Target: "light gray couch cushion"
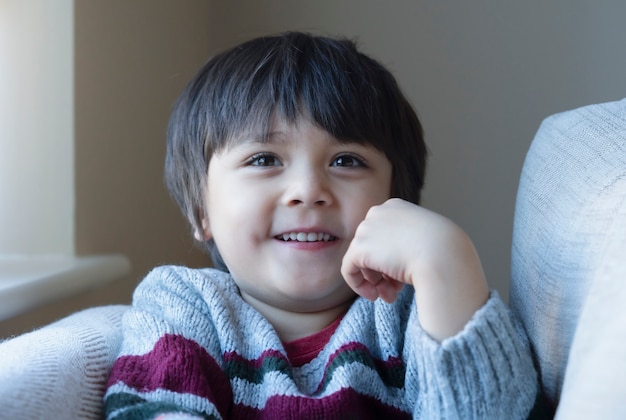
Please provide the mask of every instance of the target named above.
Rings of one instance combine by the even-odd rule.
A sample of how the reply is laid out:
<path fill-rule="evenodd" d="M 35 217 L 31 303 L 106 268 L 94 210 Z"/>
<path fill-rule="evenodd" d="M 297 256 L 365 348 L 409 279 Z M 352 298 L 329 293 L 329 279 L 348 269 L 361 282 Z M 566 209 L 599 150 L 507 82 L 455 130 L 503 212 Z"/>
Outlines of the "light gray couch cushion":
<path fill-rule="evenodd" d="M 626 180 L 626 100 L 588 106 L 548 117 L 541 125 L 527 155 L 518 189 L 513 236 L 510 305 L 521 319 L 530 337 L 536 356 L 545 393 L 555 408 L 558 403 L 569 353 L 579 317 L 596 272 L 603 259 L 609 235 L 616 227 L 616 217 L 626 197 L 626 190 L 622 187 Z"/>
<path fill-rule="evenodd" d="M 563 385 L 563 389 L 557 413 L 557 419 L 587 418 L 610 419 L 626 419 L 626 201 L 622 201 L 621 207 L 616 215 L 603 256 L 594 277 L 584 306 L 582 310 L 572 345 Z M 620 194 L 615 197 L 624 197 L 626 193 L 626 177 L 619 181 Z"/>

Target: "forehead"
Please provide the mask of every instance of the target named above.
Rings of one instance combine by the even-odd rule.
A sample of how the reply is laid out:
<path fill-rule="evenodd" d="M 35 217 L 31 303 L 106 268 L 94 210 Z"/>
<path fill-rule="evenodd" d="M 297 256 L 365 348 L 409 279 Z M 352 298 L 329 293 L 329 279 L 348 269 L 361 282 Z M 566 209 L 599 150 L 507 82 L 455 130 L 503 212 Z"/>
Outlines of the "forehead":
<path fill-rule="evenodd" d="M 326 130 L 313 122 L 309 118 L 299 117 L 291 121 L 284 118 L 274 116 L 265 124 L 257 124 L 247 128 L 239 133 L 235 133 L 230 141 L 228 142 L 231 147 L 233 146 L 253 143 L 256 144 L 277 144 L 290 142 L 299 139 L 304 134 L 327 137 L 328 139 L 338 143 L 342 142 Z"/>
<path fill-rule="evenodd" d="M 354 144 L 366 147 L 372 147 L 377 148 L 373 142 L 353 137 L 339 138 L 335 137 L 331 132 L 318 124 L 306 115 L 301 114 L 296 118 L 290 121 L 286 118 L 277 116 L 273 116 L 265 123 L 259 123 L 249 126 L 245 129 L 233 134 L 227 142 L 225 149 L 252 144 L 285 144 L 305 138 L 323 138 L 331 144 Z"/>

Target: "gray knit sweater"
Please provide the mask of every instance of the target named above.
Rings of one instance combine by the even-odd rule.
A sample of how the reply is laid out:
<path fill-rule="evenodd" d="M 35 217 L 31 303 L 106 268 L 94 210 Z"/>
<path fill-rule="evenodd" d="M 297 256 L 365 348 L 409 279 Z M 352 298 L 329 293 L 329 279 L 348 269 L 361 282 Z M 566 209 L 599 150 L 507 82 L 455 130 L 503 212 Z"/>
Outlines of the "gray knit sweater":
<path fill-rule="evenodd" d="M 148 418 L 165 413 L 186 413 L 203 418 L 376 418 L 473 419 L 521 419 L 527 416 L 533 404 L 538 385 L 527 341 L 513 322 L 508 309 L 495 292 L 460 333 L 440 343 L 433 340 L 422 330 L 418 321 L 413 289 L 406 286 L 396 303 L 372 302 L 357 298 L 321 351 L 309 362 L 301 366 L 292 364 L 277 334 L 265 318 L 243 300 L 229 274 L 216 270 L 168 266 L 154 269 L 136 290 L 132 308 L 123 319 L 124 339 L 120 355 L 112 369 L 105 401 L 108 418 Z"/>

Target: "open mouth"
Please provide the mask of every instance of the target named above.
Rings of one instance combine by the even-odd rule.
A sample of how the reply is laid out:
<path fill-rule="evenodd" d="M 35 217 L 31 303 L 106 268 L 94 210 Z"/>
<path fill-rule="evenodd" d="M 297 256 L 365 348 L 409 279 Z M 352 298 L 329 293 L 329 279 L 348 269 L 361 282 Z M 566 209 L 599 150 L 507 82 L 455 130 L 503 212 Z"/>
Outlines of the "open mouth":
<path fill-rule="evenodd" d="M 276 239 L 283 241 L 311 242 L 325 242 L 334 241 L 337 239 L 336 237 L 326 233 L 304 232 L 289 232 L 291 233 L 286 233 L 276 236 Z"/>

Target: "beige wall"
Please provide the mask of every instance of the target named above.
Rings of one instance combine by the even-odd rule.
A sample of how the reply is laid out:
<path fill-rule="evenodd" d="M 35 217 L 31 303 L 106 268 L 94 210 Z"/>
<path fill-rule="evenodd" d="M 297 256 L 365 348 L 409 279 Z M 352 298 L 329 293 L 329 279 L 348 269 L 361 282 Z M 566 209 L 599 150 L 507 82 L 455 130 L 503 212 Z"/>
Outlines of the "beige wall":
<path fill-rule="evenodd" d="M 119 252 L 128 256 L 133 264 L 133 271 L 123 288 L 127 293 L 152 266 L 166 263 L 207 264 L 207 259 L 194 249 L 187 227 L 163 185 L 163 169 L 166 127 L 173 102 L 183 87 L 206 59 L 208 52 L 208 3 L 200 0 L 171 1 L 167 0 L 99 1 L 77 0 L 75 24 L 75 97 L 76 131 L 75 144 L 76 180 L 76 250 L 79 255 Z"/>

